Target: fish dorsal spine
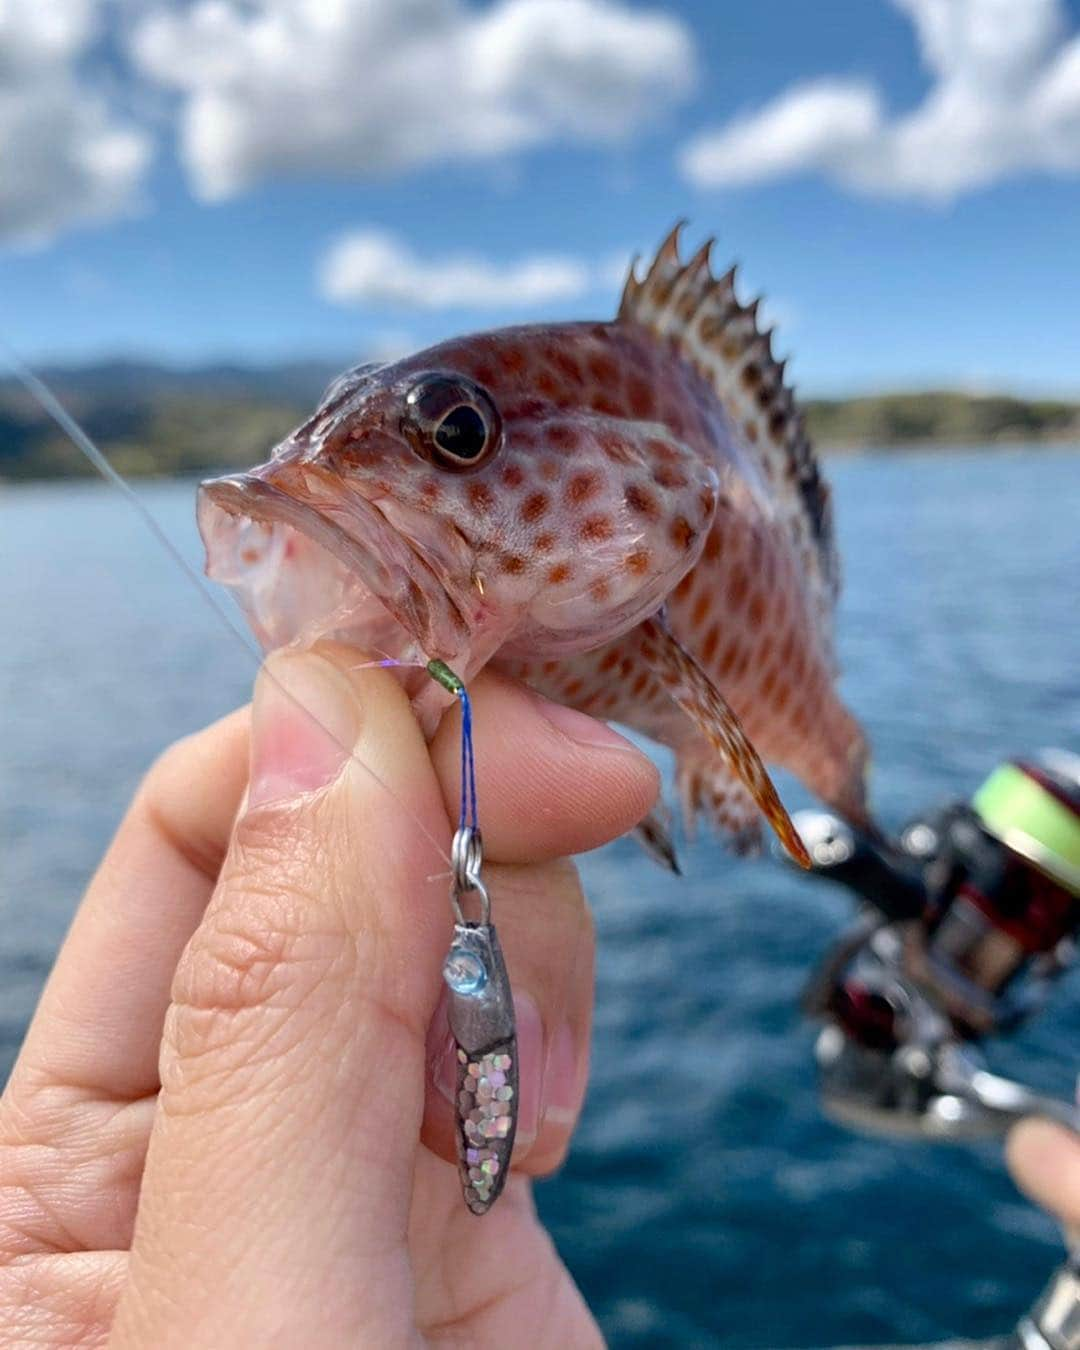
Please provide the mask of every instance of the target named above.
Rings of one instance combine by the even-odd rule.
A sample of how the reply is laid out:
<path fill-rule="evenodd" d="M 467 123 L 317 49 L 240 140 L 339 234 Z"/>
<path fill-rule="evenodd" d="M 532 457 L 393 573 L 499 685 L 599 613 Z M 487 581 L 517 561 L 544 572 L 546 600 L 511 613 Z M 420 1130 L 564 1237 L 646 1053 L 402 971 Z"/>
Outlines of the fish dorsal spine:
<path fill-rule="evenodd" d="M 759 466 L 804 569 L 805 580 L 826 647 L 831 648 L 832 617 L 839 589 L 840 571 L 833 530 L 831 494 L 806 431 L 804 417 L 784 376 L 784 364 L 771 353 L 771 331 L 763 331 L 758 322 L 759 299 L 743 305 L 735 294 L 735 267 L 717 279 L 710 268 L 711 239 L 684 264 L 679 257 L 680 224 L 667 236 L 642 280 L 631 265 L 616 318 L 643 327 L 669 345 L 711 383 L 745 452 Z"/>

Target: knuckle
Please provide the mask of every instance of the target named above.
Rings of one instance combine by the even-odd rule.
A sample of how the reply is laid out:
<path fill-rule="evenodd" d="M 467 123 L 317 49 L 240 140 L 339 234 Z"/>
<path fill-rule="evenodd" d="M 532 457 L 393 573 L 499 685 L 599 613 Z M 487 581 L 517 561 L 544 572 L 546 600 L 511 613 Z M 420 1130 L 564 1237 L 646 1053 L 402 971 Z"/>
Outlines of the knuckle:
<path fill-rule="evenodd" d="M 177 965 L 162 1044 L 161 1077 L 163 1099 L 171 1106 L 186 1100 L 205 1104 L 205 1092 L 226 1085 L 232 1097 L 248 1083 L 253 1089 L 262 1076 L 308 1039 L 318 1038 L 322 1048 L 335 1031 L 336 1011 L 341 1007 L 356 961 L 356 944 L 320 898 L 302 887 L 294 875 L 274 882 L 262 867 L 244 867 L 243 880 L 228 878 Z"/>

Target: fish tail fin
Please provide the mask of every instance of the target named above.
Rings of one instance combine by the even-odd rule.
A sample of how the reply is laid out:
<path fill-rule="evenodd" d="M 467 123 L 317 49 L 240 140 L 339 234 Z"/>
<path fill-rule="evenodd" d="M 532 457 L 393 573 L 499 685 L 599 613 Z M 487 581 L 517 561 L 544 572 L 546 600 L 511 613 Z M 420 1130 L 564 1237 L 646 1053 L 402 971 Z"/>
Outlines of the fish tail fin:
<path fill-rule="evenodd" d="M 834 540 L 831 495 L 805 429 L 804 418 L 784 377 L 784 363 L 772 356 L 771 331 L 762 330 L 758 320 L 758 299 L 744 306 L 735 295 L 735 268 L 716 279 L 710 266 L 711 239 L 684 264 L 679 257 L 680 224 L 667 236 L 642 280 L 631 266 L 619 307 L 618 320 L 639 325 L 671 346 L 710 381 L 731 422 L 731 428 L 750 461 L 756 463 L 773 494 L 803 570 L 824 647 L 832 659 L 832 616 L 839 587 L 839 562 Z"/>

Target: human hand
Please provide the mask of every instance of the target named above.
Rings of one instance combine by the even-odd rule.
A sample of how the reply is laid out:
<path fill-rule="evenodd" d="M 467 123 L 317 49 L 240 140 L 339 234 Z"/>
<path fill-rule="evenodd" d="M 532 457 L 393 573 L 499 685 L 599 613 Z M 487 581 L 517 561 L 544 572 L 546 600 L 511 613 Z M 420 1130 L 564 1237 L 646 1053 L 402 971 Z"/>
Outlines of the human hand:
<path fill-rule="evenodd" d="M 443 1341 L 479 1346 L 588 1346 L 600 1335 L 534 1212 L 529 1180 L 560 1165 L 584 1098 L 592 995 L 592 931 L 574 869 L 563 858 L 622 834 L 650 807 L 658 788 L 655 770 L 630 744 L 591 719 L 553 706 L 493 675 L 472 686 L 487 883 L 519 1005 L 520 1114 L 513 1173 L 498 1205 L 480 1220 L 465 1209 L 453 1160 L 452 1081 L 444 1096 L 432 1082 L 448 1057 L 440 968 L 451 930 L 446 871 L 416 820 L 447 850 L 458 798 L 459 718 L 450 714 L 428 748 L 397 684 L 386 672 L 350 670 L 348 654 L 328 648 L 270 658 L 274 675 L 394 791 L 395 801 L 262 675 L 250 719 L 245 709 L 171 749 L 148 775 L 88 891 L 53 971 L 0 1107 L 0 1340 L 4 1345 L 155 1347 L 386 1347 Z"/>
<path fill-rule="evenodd" d="M 1015 1182 L 1033 1201 L 1059 1220 L 1070 1245 L 1080 1244 L 1080 1137 L 1066 1126 L 1048 1119 L 1033 1117 L 1022 1121 L 1009 1133 L 1006 1155 L 1009 1168 Z"/>

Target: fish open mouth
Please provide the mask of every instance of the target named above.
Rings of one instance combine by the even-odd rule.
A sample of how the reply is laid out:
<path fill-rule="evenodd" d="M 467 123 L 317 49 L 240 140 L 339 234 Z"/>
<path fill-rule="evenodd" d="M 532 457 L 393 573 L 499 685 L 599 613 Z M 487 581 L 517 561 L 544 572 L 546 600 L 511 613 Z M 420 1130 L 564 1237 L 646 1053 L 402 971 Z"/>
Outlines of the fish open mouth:
<path fill-rule="evenodd" d="M 206 548 L 206 575 L 232 590 L 264 650 L 291 644 L 305 646 L 325 637 L 348 643 L 376 659 L 384 657 L 407 663 L 424 662 L 436 656 L 452 663 L 468 645 L 469 631 L 460 611 L 444 585 L 398 530 L 391 526 L 375 504 L 358 494 L 343 495 L 318 471 L 301 464 L 274 461 L 252 472 L 209 480 L 199 486 L 198 525 Z"/>

